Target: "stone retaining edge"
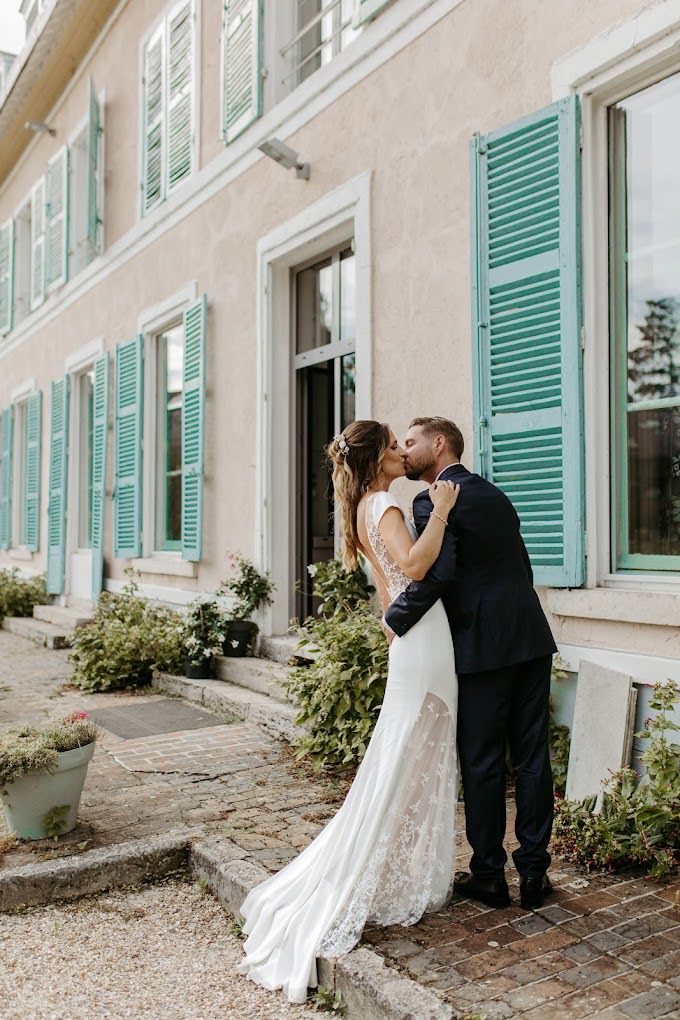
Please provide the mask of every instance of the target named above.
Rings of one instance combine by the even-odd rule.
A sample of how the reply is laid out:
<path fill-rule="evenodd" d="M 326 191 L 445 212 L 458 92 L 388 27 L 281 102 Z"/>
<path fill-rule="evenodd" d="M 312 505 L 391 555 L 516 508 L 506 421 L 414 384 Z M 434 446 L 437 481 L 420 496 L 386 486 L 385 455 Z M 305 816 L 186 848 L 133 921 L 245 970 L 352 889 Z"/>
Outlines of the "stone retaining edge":
<path fill-rule="evenodd" d="M 382 957 L 365 947 L 361 947 L 336 960 L 318 959 L 318 982 L 325 987 L 340 992 L 346 1005 L 343 1015 L 347 1020 L 452 1020 L 455 1013 L 432 992 L 386 966 Z M 190 871 L 197 879 L 204 881 L 225 909 L 238 917 L 242 905 L 250 890 L 270 875 L 264 868 L 244 859 L 245 852 L 225 838 L 196 842 L 191 846 Z"/>
<path fill-rule="evenodd" d="M 146 838 L 112 846 L 102 847 L 76 855 L 30 864 L 0 872 L 0 913 L 12 911 L 23 907 L 44 905 L 60 900 L 69 900 L 104 891 L 111 888 L 137 884 L 165 877 L 169 872 L 186 868 L 189 857 L 190 841 L 196 830 L 184 830 L 150 838 Z"/>

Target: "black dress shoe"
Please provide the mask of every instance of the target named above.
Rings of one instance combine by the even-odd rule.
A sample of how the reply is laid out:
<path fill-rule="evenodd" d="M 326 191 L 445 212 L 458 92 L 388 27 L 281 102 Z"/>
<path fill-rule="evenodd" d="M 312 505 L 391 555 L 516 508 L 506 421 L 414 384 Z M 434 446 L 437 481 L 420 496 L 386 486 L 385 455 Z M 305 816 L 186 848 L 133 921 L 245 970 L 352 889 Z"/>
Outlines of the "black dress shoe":
<path fill-rule="evenodd" d="M 546 873 L 544 875 L 536 877 L 522 877 L 520 880 L 520 897 L 522 907 L 529 910 L 536 910 L 543 906 L 544 901 L 544 897 L 552 892 L 552 886 Z"/>
<path fill-rule="evenodd" d="M 502 908 L 510 905 L 510 897 L 507 883 L 504 877 L 483 877 L 470 873 L 458 872 L 454 880 L 454 890 L 463 897 L 478 900 L 491 907 Z"/>

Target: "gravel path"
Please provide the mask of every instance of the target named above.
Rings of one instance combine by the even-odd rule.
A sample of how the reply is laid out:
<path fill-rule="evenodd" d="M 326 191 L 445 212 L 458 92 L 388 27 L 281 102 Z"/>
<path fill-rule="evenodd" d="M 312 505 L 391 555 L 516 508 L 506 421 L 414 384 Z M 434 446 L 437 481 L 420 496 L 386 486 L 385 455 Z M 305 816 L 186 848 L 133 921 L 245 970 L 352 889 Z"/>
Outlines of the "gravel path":
<path fill-rule="evenodd" d="M 233 921 L 212 897 L 193 884 L 171 881 L 134 892 L 118 892 L 70 904 L 32 909 L 17 915 L 0 915 L 0 1016 L 5 1020 L 243 1020 L 299 1020 L 319 1013 L 311 1006 L 292 1006 L 279 994 L 265 991 L 235 973 L 235 966 L 242 956 L 242 943 L 232 930 Z"/>

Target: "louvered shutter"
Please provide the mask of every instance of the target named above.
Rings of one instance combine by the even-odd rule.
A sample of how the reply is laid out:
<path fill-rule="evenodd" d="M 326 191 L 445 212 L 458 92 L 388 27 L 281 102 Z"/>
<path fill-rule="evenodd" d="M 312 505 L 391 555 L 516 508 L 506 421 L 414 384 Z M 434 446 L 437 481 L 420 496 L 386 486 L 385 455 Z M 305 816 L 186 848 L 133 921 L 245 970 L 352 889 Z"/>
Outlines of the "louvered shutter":
<path fill-rule="evenodd" d="M 478 425 L 477 470 L 504 490 L 518 510 L 536 584 L 554 586 L 577 586 L 583 582 L 583 436 L 581 383 L 579 100 L 573 96 L 472 142 L 473 220 L 473 317 L 475 376 L 475 420 Z"/>
<path fill-rule="evenodd" d="M 10 331 L 12 327 L 13 289 L 13 257 L 14 243 L 13 220 L 10 220 L 0 227 L 0 336 Z"/>
<path fill-rule="evenodd" d="M 41 438 L 42 414 L 42 392 L 38 391 L 26 399 L 25 418 L 26 439 L 24 472 L 23 533 L 23 545 L 30 551 L 37 551 L 39 547 L 39 533 Z"/>
<path fill-rule="evenodd" d="M 191 3 L 185 3 L 170 14 L 168 33 L 168 146 L 167 191 L 169 192 L 192 171 L 193 137 L 193 53 L 194 19 Z"/>
<path fill-rule="evenodd" d="M 226 0 L 223 13 L 222 48 L 223 115 L 223 135 L 227 143 L 232 141 L 255 119 L 262 114 L 262 34 L 263 12 L 262 0 Z"/>
<path fill-rule="evenodd" d="M 48 292 L 66 281 L 67 277 L 68 243 L 68 149 L 65 145 L 49 162 L 45 182 L 45 285 Z"/>
<path fill-rule="evenodd" d="M 142 187 L 144 211 L 150 210 L 162 197 L 164 142 L 164 27 L 162 26 L 152 37 L 145 48 L 144 57 L 143 98 L 144 128 L 143 175 Z"/>
<path fill-rule="evenodd" d="M 30 283 L 30 306 L 32 311 L 43 302 L 45 295 L 45 185 L 44 178 L 40 178 L 34 187 L 31 194 L 31 260 Z"/>
<path fill-rule="evenodd" d="M 92 589 L 93 595 L 98 596 L 102 589 L 103 577 L 103 547 L 104 517 L 106 494 L 106 473 L 108 438 L 108 413 L 109 361 L 108 354 L 104 354 L 94 362 L 93 425 L 92 490 Z"/>
<path fill-rule="evenodd" d="M 139 557 L 141 553 L 142 443 L 143 385 L 142 334 L 119 344 L 116 351 L 115 481 L 114 494 L 114 556 L 121 558 Z"/>
<path fill-rule="evenodd" d="M 372 19 L 386 7 L 391 4 L 394 0 L 355 0 L 354 13 L 352 24 L 356 27 Z"/>
<path fill-rule="evenodd" d="M 13 476 L 12 472 L 13 456 L 13 434 L 14 412 L 13 405 L 2 410 L 0 444 L 1 459 L 0 468 L 0 548 L 7 549 L 11 546 L 12 516 L 12 492 Z"/>
<path fill-rule="evenodd" d="M 99 151 L 100 147 L 99 138 L 101 129 L 100 110 L 94 87 L 93 79 L 90 77 L 88 89 L 87 157 L 87 231 L 86 236 L 92 255 L 98 254 L 100 247 L 100 229 L 101 221 L 99 205 L 99 178 L 100 174 L 99 161 Z"/>
<path fill-rule="evenodd" d="M 205 413 L 205 357 L 207 314 L 207 299 L 205 295 L 184 312 L 184 355 L 182 421 L 182 559 L 197 561 L 201 559 L 202 549 L 203 483 Z"/>
<path fill-rule="evenodd" d="M 61 594 L 64 588 L 66 537 L 67 487 L 69 386 L 69 375 L 51 383 L 49 484 L 48 485 L 47 589 L 49 594 Z"/>

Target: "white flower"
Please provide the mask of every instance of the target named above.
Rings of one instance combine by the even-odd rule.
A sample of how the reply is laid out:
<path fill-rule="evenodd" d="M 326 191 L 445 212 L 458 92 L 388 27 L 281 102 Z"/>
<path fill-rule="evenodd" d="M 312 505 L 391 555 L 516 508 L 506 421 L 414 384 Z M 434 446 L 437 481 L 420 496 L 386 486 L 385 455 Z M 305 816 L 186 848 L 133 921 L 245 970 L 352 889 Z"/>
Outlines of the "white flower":
<path fill-rule="evenodd" d="M 307 570 L 310 577 L 315 577 L 318 568 L 317 568 L 316 564 L 310 564 L 307 566 Z"/>

